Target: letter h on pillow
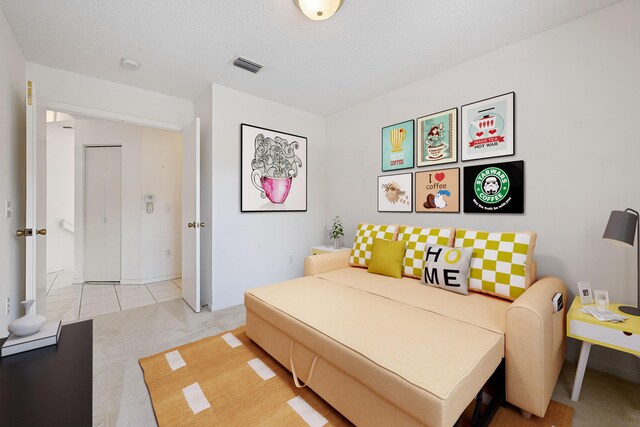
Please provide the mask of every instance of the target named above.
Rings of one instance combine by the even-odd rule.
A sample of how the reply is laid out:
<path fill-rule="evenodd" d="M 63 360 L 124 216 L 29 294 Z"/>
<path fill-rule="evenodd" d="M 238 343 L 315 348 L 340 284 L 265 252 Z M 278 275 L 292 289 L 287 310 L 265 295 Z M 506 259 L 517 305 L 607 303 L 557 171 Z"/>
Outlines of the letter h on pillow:
<path fill-rule="evenodd" d="M 433 245 L 427 245 L 425 253 L 425 265 L 421 282 L 430 286 L 439 287 L 454 292 L 466 295 L 468 294 L 468 289 L 469 269 L 472 252 L 472 248 L 454 248 L 445 246 Z"/>

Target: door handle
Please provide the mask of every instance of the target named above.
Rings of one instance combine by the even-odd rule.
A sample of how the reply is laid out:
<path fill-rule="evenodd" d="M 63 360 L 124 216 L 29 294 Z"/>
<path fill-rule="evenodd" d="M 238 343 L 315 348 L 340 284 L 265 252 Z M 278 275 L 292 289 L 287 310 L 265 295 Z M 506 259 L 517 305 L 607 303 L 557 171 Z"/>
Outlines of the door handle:
<path fill-rule="evenodd" d="M 27 228 L 25 229 L 20 229 L 16 230 L 16 236 L 19 237 L 29 237 L 33 235 L 33 231 L 31 228 Z"/>
<path fill-rule="evenodd" d="M 205 227 L 205 223 L 204 222 L 200 222 L 198 225 L 198 227 L 204 228 Z"/>
<path fill-rule="evenodd" d="M 36 234 L 41 235 L 45 235 L 47 234 L 47 230 L 45 229 L 37 229 L 36 232 Z"/>
<path fill-rule="evenodd" d="M 196 228 L 196 222 L 190 222 L 186 225 L 188 225 L 188 228 Z"/>

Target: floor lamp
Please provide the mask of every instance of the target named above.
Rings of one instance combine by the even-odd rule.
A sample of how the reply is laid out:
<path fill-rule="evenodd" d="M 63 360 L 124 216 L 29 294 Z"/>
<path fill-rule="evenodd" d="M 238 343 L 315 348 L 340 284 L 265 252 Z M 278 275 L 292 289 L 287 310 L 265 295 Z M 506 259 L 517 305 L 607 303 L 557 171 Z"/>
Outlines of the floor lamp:
<path fill-rule="evenodd" d="M 638 227 L 638 223 L 640 215 L 637 211 L 628 208 L 624 211 L 612 211 L 603 236 L 604 239 L 620 242 L 633 246 L 636 233 L 638 237 L 636 241 L 637 255 L 636 265 L 637 269 L 638 293 L 638 303 L 637 307 L 627 306 L 619 306 L 619 310 L 629 315 L 640 316 L 640 227 Z"/>

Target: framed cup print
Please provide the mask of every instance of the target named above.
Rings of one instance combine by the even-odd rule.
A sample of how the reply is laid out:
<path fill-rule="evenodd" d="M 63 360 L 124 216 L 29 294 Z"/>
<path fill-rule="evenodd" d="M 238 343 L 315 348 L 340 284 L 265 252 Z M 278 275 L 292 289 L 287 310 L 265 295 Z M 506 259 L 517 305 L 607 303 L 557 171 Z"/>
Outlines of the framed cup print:
<path fill-rule="evenodd" d="M 461 106 L 462 123 L 461 130 L 461 159 L 464 161 L 514 155 L 515 151 L 515 120 L 514 109 L 515 93 L 511 92 L 502 95 Z"/>
<path fill-rule="evenodd" d="M 448 110 L 422 117 L 417 119 L 417 167 L 437 165 L 447 163 L 453 163 L 457 161 L 457 143 L 458 109 L 454 108 Z"/>
<path fill-rule="evenodd" d="M 249 125 L 241 124 L 241 212 L 282 211 L 290 212 L 307 210 L 307 141 L 305 137 Z"/>
<path fill-rule="evenodd" d="M 464 184 L 464 213 L 524 213 L 524 161 L 514 161 L 501 163 L 477 165 L 465 167 L 463 180 Z"/>
<path fill-rule="evenodd" d="M 415 173 L 415 212 L 420 213 L 431 213 L 444 212 L 455 213 L 460 212 L 460 193 L 459 186 L 460 168 L 451 168 L 449 169 L 433 170 Z"/>
<path fill-rule="evenodd" d="M 414 120 L 409 120 L 404 122 L 382 128 L 382 172 L 411 168 L 414 168 Z"/>
<path fill-rule="evenodd" d="M 406 173 L 404 174 L 386 175 L 378 177 L 378 212 L 412 212 L 413 202 L 413 190 L 412 186 L 413 182 L 413 173 Z"/>

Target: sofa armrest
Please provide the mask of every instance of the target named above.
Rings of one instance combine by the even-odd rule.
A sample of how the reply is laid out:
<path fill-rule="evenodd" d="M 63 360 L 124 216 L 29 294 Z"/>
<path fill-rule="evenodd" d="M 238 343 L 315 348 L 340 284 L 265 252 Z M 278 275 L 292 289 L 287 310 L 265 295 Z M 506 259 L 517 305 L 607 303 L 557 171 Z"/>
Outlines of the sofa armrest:
<path fill-rule="evenodd" d="M 350 251 L 338 251 L 334 252 L 321 254 L 306 257 L 304 263 L 304 276 L 313 276 L 324 272 L 349 267 L 349 263 Z"/>
<path fill-rule="evenodd" d="M 565 305 L 567 300 L 566 287 L 562 281 L 554 277 L 546 277 L 537 281 L 507 309 L 506 320 L 506 379 L 507 401 L 527 412 L 543 417 L 546 411 L 565 357 L 566 346 L 565 319 L 566 307 L 554 314 L 552 298 L 557 292 L 562 292 Z"/>

